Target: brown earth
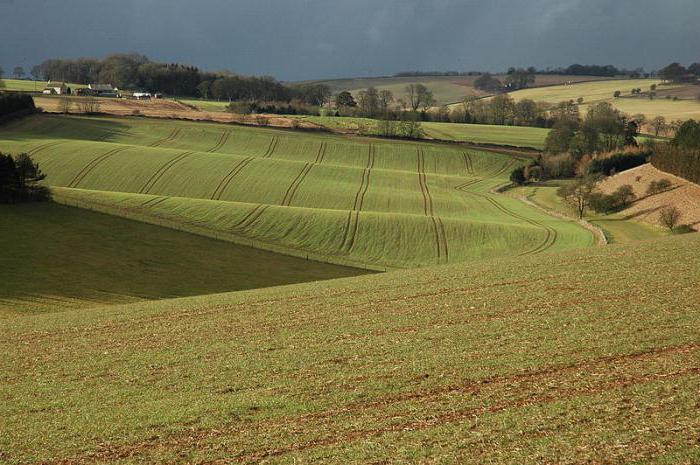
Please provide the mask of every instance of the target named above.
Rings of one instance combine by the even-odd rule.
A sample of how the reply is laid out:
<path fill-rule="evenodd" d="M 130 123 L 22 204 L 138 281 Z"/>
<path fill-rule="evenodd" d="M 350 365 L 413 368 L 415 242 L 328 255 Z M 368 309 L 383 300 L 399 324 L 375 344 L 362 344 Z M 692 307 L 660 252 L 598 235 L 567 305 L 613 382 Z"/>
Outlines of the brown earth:
<path fill-rule="evenodd" d="M 639 167 L 622 172 L 603 181 L 599 187 L 602 192 L 609 194 L 621 186 L 627 184 L 632 186 L 638 199 L 627 209 L 621 213 L 648 223 L 659 225 L 659 216 L 662 209 L 667 206 L 676 206 L 681 212 L 680 224 L 688 225 L 696 231 L 700 231 L 700 186 L 671 174 L 658 170 L 650 164 L 646 164 Z M 667 179 L 674 185 L 669 189 L 661 193 L 652 195 L 647 195 L 647 189 L 650 183 L 662 179 Z"/>
<path fill-rule="evenodd" d="M 236 123 L 258 125 L 258 117 L 262 117 L 267 120 L 265 125 L 270 126 L 288 128 L 294 127 L 294 121 L 298 122 L 296 127 L 307 129 L 320 129 L 320 126 L 310 122 L 274 115 L 263 115 L 247 116 L 224 112 L 209 112 L 200 110 L 170 99 L 140 100 L 104 98 L 99 98 L 99 113 L 120 116 L 133 116 L 137 115 L 149 117 L 193 120 L 198 121 L 210 121 L 224 123 Z M 34 99 L 37 106 L 50 113 L 56 113 L 61 112 L 60 106 L 61 98 L 35 96 Z M 80 107 L 81 97 L 69 97 L 73 103 L 70 111 L 71 115 L 83 113 Z"/>

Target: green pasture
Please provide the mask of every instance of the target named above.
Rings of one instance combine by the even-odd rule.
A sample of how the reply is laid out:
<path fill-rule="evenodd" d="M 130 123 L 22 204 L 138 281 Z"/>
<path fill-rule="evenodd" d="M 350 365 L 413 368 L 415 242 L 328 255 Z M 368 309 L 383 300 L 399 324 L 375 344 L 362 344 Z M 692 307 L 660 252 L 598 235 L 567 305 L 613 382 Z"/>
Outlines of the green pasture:
<path fill-rule="evenodd" d="M 0 129 L 0 141 L 8 152 L 29 152 L 48 176 L 46 183 L 57 189 L 57 198 L 70 198 L 72 204 L 141 219 L 208 230 L 210 234 L 291 254 L 360 267 L 400 268 L 586 247 L 595 242 L 592 234 L 574 223 L 551 217 L 514 199 L 490 192 L 492 188 L 507 182 L 510 171 L 523 162 L 510 156 L 442 144 L 429 144 L 203 123 L 132 118 L 99 118 L 38 115 Z"/>

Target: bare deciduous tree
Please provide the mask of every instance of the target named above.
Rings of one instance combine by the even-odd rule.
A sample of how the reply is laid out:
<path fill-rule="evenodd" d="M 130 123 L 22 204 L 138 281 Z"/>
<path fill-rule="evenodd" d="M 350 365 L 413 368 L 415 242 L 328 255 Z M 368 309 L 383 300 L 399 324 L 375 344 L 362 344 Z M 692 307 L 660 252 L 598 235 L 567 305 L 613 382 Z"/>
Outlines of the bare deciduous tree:
<path fill-rule="evenodd" d="M 590 204 L 593 193 L 599 178 L 596 176 L 588 176 L 577 180 L 570 184 L 563 186 L 558 190 L 558 194 L 577 211 L 579 218 L 582 219 L 586 210 Z"/>
<path fill-rule="evenodd" d="M 94 114 L 99 113 L 100 107 L 100 103 L 98 98 L 92 97 L 83 97 L 78 103 L 79 110 L 83 113 L 90 114 Z"/>
<path fill-rule="evenodd" d="M 70 113 L 73 107 L 73 100 L 68 97 L 61 97 L 59 98 L 58 107 L 60 112 L 66 114 Z"/>
<path fill-rule="evenodd" d="M 681 212 L 677 207 L 673 206 L 666 206 L 661 210 L 659 220 L 662 225 L 666 227 L 672 232 L 679 222 L 681 217 Z"/>

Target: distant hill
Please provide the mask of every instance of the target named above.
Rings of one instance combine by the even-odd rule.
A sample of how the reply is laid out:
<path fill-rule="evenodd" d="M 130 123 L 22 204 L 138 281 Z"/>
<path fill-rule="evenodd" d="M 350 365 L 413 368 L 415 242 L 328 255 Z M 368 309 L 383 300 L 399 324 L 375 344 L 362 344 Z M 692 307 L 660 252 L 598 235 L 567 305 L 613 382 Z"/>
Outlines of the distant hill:
<path fill-rule="evenodd" d="M 406 98 L 404 87 L 412 83 L 421 83 L 427 86 L 433 93 L 439 105 L 448 104 L 458 102 L 469 96 L 485 96 L 489 94 L 477 89 L 473 85 L 478 76 L 402 76 L 400 77 L 376 77 L 305 81 L 307 83 L 322 83 L 328 85 L 334 93 L 345 91 L 355 92 L 368 87 L 391 90 L 396 98 Z M 574 82 L 609 80 L 610 77 L 551 75 L 536 75 L 534 87 L 548 86 Z M 503 81 L 505 75 L 495 75 Z"/>

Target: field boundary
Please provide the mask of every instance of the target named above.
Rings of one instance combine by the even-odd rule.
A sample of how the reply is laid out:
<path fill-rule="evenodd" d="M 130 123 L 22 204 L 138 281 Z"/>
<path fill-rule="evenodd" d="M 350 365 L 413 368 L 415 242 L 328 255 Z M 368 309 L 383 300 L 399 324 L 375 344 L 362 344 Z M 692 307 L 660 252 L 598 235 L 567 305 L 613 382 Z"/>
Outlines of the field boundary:
<path fill-rule="evenodd" d="M 181 222 L 174 219 L 161 216 L 147 214 L 145 210 L 135 207 L 121 207 L 94 201 L 86 201 L 72 197 L 64 191 L 70 188 L 51 188 L 54 202 L 64 205 L 88 210 L 141 222 L 224 241 L 240 245 L 281 254 L 335 265 L 344 266 L 378 272 L 386 272 L 404 268 L 393 266 L 383 266 L 304 250 L 286 246 L 282 246 L 262 241 L 253 240 L 232 232 L 212 229 L 200 224 Z M 170 198 L 158 196 L 156 201 L 160 203 Z"/>

